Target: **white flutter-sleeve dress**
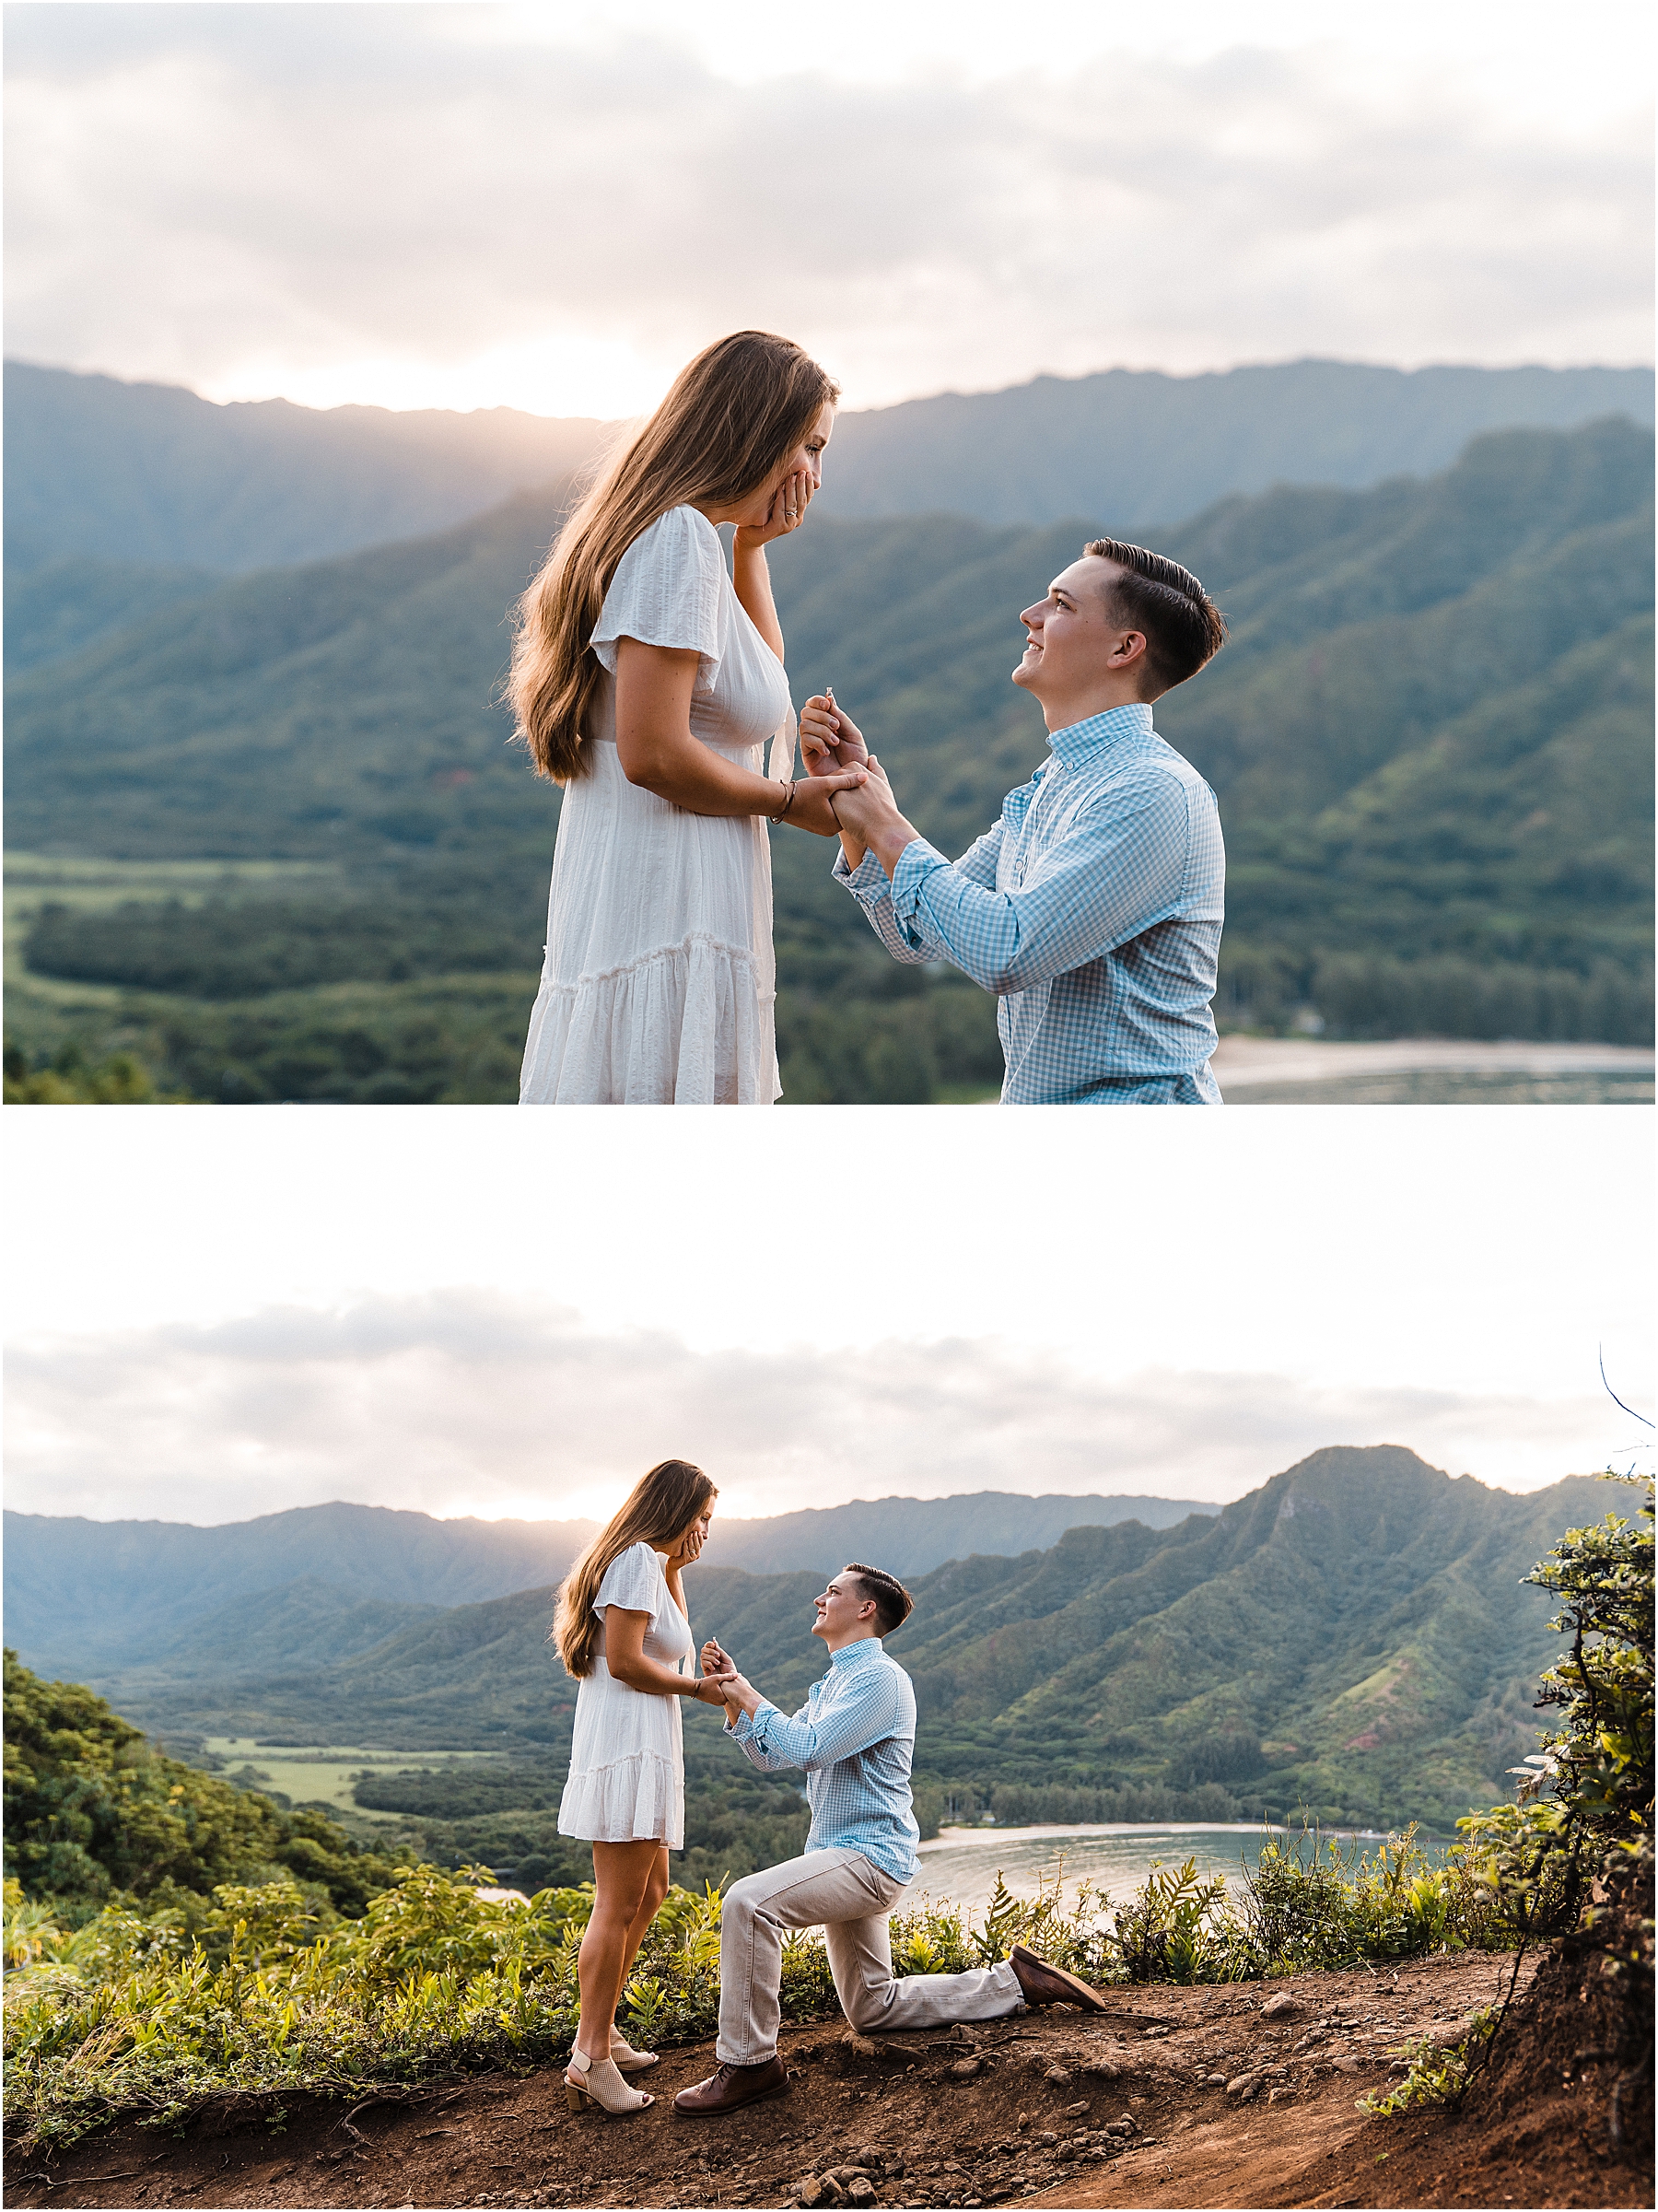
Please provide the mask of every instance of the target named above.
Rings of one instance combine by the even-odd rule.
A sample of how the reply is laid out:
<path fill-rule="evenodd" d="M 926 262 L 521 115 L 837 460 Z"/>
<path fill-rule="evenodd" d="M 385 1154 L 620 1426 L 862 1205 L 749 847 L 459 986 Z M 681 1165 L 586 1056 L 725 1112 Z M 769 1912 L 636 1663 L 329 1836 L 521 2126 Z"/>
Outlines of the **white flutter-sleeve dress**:
<path fill-rule="evenodd" d="M 614 1843 L 654 1839 L 678 1851 L 683 1844 L 683 1767 L 681 1698 L 637 1691 L 612 1678 L 602 1654 L 602 1626 L 609 1606 L 649 1614 L 643 1653 L 677 1672 L 695 1649 L 690 1626 L 670 1592 L 660 1558 L 648 1543 L 640 1542 L 619 1555 L 603 1574 L 593 1606 L 601 1621 L 601 1654 L 578 1687 L 570 1765 L 559 1808 L 558 1832 L 570 1837 Z"/>
<path fill-rule="evenodd" d="M 699 654 L 689 720 L 693 737 L 737 765 L 765 775 L 765 743 L 772 742 L 770 774 L 781 782 L 792 772 L 795 724 L 785 672 L 737 598 L 717 529 L 694 507 L 679 506 L 648 526 L 622 556 L 590 644 L 604 671 L 583 747 L 590 766 L 565 789 L 555 848 L 543 971 L 530 1025 L 520 1080 L 520 1104 L 769 1104 L 780 1094 L 775 1043 L 775 975 L 770 857 L 765 819 L 697 815 L 627 781 L 615 746 L 615 650 L 622 637 Z"/>

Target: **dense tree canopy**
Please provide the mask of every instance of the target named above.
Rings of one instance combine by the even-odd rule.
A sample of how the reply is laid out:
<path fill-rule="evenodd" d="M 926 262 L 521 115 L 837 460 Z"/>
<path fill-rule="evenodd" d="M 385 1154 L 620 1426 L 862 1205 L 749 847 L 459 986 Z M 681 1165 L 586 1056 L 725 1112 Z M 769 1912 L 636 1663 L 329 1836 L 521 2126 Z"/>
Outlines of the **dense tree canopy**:
<path fill-rule="evenodd" d="M 363 1850 L 323 1815 L 302 1809 L 284 1812 L 268 1800 L 166 1756 L 90 1690 L 77 1684 L 42 1681 L 7 1650 L 5 1656 L 5 1868 L 31 1897 L 51 1901 L 67 1918 L 94 1912 L 118 1894 L 162 1904 L 182 1893 L 204 1896 L 220 1884 L 268 1882 L 287 1876 L 325 1895 L 334 1910 L 354 1916 L 403 1871 L 396 1863 Z"/>

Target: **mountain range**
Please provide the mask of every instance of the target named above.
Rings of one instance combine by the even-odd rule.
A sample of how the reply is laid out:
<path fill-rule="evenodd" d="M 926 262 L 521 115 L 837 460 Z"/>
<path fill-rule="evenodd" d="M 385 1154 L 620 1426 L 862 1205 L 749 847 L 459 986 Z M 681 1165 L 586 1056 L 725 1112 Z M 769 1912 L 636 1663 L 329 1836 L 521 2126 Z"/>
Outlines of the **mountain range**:
<path fill-rule="evenodd" d="M 1217 1514 L 1192 1514 L 1161 1529 L 1138 1520 L 1070 1528 L 1057 1543 L 1016 1554 L 960 1556 L 915 1577 L 913 1617 L 889 1644 L 917 1683 L 918 1768 L 933 1813 L 946 1800 L 1012 1820 L 1124 1818 L 1123 1808 L 1216 1818 L 1310 1810 L 1377 1826 L 1418 1817 L 1444 1831 L 1470 1805 L 1506 1794 L 1505 1770 L 1535 1744 L 1537 1671 L 1555 1652 L 1549 1599 L 1522 1579 L 1567 1526 L 1597 1520 L 1617 1500 L 1593 1479 L 1573 1478 L 1523 1497 L 1452 1479 L 1402 1447 L 1332 1448 L 1314 1454 Z M 548 1587 L 409 1614 L 355 1651 L 331 1649 L 315 1640 L 330 1603 L 338 1617 L 362 1602 L 363 1592 L 291 1586 L 216 1609 L 205 1591 L 195 1635 L 170 1655 L 71 1670 L 174 1744 L 210 1736 L 252 1736 L 269 1742 L 496 1750 L 520 1779 L 497 1786 L 473 1808 L 507 1827 L 450 1840 L 503 1860 L 555 1824 L 543 1801 L 567 1759 L 573 1698 L 545 1644 L 553 1591 Z M 810 1634 L 818 1575 L 699 1565 L 688 1586 L 698 1638 L 714 1633 L 769 1696 L 790 1709 L 822 1668 L 823 1654 Z M 407 1778 L 401 1801 L 464 1812 L 466 1779 Z M 687 1714 L 687 1756 L 698 1774 L 719 1775 L 714 1714 Z M 401 1788 L 382 1775 L 371 1785 L 396 1810 Z M 520 1817 L 499 1804 L 501 1786 L 523 1791 Z M 286 1616 L 286 1650 L 270 1640 Z"/>
<path fill-rule="evenodd" d="M 48 1674 L 216 1654 L 228 1629 L 252 1660 L 285 1664 L 321 1635 L 330 1657 L 369 1648 L 417 1609 L 426 1613 L 555 1583 L 600 1527 L 596 1521 L 438 1519 L 421 1513 L 334 1502 L 215 1527 L 149 1521 L 105 1521 L 8 1512 L 4 1516 L 6 1636 L 32 1668 Z M 821 1578 L 857 1557 L 872 1557 L 900 1577 L 925 1574 L 963 1548 L 996 1555 L 1057 1541 L 1068 1528 L 1130 1520 L 1159 1528 L 1220 1508 L 1176 1498 L 984 1492 L 944 1499 L 883 1498 L 761 1518 L 718 1517 L 709 1561 L 754 1574 L 800 1570 Z"/>
<path fill-rule="evenodd" d="M 1305 359 L 1189 377 L 1119 369 L 1074 379 L 1045 377 L 997 393 L 937 395 L 881 410 L 843 412 L 833 445 L 824 510 L 852 517 L 946 509 L 994 522 L 1047 522 L 1079 511 L 1099 514 L 1118 535 L 1279 481 L 1363 486 L 1402 471 L 1433 472 L 1480 431 L 1514 425 L 1568 427 L 1612 412 L 1652 425 L 1654 380 L 1650 369 L 1429 368 L 1413 371 Z M 320 412 L 279 400 L 217 406 L 187 391 L 9 360 L 5 366 L 6 570 L 9 578 L 79 559 L 83 585 L 115 563 L 236 573 L 331 556 L 396 539 L 430 534 L 585 465 L 619 426 L 491 409 L 466 414 L 347 406 Z"/>

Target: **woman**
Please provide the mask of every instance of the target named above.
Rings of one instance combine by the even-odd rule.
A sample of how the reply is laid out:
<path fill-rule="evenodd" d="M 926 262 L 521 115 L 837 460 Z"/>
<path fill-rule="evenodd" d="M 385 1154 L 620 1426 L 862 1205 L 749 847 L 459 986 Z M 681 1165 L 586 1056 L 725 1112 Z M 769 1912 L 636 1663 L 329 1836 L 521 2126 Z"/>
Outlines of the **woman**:
<path fill-rule="evenodd" d="M 835 836 L 829 798 L 863 776 L 793 780 L 793 719 L 765 545 L 798 528 L 819 485 L 839 388 L 794 344 L 759 332 L 741 332 L 706 349 L 682 372 L 661 405 L 566 522 L 520 607 L 508 695 L 538 772 L 566 786 L 552 877 L 545 961 L 524 1054 L 520 1103 L 772 1103 L 778 1094 L 768 821 Z M 717 531 L 735 524 L 730 573 Z M 774 737 L 770 778 L 763 772 L 765 741 Z"/>
<path fill-rule="evenodd" d="M 559 1832 L 592 1841 L 595 1900 L 579 1951 L 580 2019 L 566 2082 L 572 2110 L 593 2104 L 613 2114 L 642 2110 L 654 2101 L 623 2078 L 655 2063 L 654 2054 L 635 2053 L 613 2027 L 618 2002 L 635 1957 L 669 1886 L 669 1850 L 683 1846 L 683 1773 L 680 1697 L 723 1703 L 714 1681 L 681 1670 L 694 1649 L 681 1576 L 706 1541 L 717 1491 L 703 1470 L 678 1459 L 653 1468 L 563 1582 L 552 1633 L 566 1668 L 579 1682 L 570 1767 L 560 1806 Z"/>

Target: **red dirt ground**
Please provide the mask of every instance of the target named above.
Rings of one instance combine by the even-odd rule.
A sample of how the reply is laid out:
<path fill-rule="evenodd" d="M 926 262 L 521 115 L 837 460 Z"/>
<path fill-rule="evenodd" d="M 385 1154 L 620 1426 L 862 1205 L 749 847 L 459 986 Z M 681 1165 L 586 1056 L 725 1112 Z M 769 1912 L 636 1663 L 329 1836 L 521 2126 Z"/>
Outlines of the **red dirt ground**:
<path fill-rule="evenodd" d="M 1493 2000 L 1512 1961 L 1465 1953 L 1382 1970 L 1295 1976 L 1266 1985 L 1125 1991 L 1104 2019 L 1050 2009 L 944 2035 L 861 2039 L 837 2023 L 787 2031 L 791 2091 L 720 2121 L 685 2122 L 671 2112 L 671 2092 L 711 2068 L 709 2045 L 670 2051 L 648 2077 L 659 2102 L 635 2120 L 567 2113 L 559 2072 L 475 2077 L 358 2108 L 290 2096 L 280 2130 L 266 2111 L 228 2105 L 202 2114 L 178 2137 L 124 2124 L 56 2159 L 6 2157 L 6 2194 L 15 2206 L 782 2206 L 801 2201 L 925 2206 L 1651 2206 L 1650 2163 L 1612 2160 L 1592 2099 L 1552 2088 L 1530 2104 L 1451 2123 L 1438 2114 L 1373 2122 L 1355 2110 L 1356 2098 L 1398 2076 L 1390 2049 L 1409 2034 L 1450 2039 L 1470 2009 Z"/>

